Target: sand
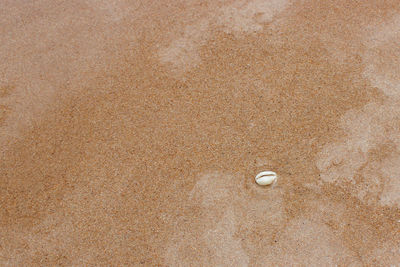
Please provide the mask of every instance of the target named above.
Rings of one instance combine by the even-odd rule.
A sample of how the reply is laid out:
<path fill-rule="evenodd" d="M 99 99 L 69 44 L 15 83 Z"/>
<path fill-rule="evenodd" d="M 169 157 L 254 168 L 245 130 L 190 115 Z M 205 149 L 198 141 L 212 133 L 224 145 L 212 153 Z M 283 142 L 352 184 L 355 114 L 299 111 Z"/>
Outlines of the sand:
<path fill-rule="evenodd" d="M 9 266 L 398 266 L 400 260 L 400 1 L 318 1 L 314 0 L 182 1 L 175 0 L 161 1 L 63 1 L 59 0 L 19 1 L 0 0 L 0 265 Z M 254 176 L 265 169 L 278 173 L 278 182 L 271 187 L 260 187 L 254 183 Z"/>

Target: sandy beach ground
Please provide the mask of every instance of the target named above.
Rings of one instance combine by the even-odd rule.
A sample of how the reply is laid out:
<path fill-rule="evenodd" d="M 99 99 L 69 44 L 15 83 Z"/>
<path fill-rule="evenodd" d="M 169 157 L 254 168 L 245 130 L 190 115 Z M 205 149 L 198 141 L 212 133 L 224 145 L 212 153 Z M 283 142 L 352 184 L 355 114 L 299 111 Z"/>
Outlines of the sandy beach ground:
<path fill-rule="evenodd" d="M 281 0 L 216 1 L 200 0 L 131 1 L 125 0 L 0 0 L 0 266 L 400 266 L 400 2 L 396 0 L 353 1 Z M 273 187 L 259 187 L 254 182 L 254 176 L 261 170 L 273 170 L 280 176 Z"/>

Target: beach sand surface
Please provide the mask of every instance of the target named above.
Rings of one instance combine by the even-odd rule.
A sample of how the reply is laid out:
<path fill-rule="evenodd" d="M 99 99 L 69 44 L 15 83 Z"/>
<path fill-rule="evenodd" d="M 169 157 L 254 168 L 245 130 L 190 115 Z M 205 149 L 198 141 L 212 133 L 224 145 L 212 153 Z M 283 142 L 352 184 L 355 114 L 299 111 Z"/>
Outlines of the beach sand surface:
<path fill-rule="evenodd" d="M 400 2 L 396 0 L 357 1 L 279 0 L 196 0 L 134 1 L 120 0 L 38 0 L 34 1 L 0 0 L 0 266 L 400 266 Z M 266 169 L 278 173 L 278 180 L 273 186 L 261 187 L 254 183 L 255 174 Z"/>

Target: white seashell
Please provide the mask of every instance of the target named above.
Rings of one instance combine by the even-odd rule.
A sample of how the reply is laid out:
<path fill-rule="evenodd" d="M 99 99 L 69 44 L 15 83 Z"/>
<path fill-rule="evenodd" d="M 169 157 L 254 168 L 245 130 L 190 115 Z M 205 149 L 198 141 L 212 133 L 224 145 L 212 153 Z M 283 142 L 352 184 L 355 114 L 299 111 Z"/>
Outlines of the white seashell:
<path fill-rule="evenodd" d="M 269 185 L 273 183 L 277 178 L 277 174 L 275 172 L 271 171 L 264 171 L 257 174 L 257 176 L 255 178 L 256 183 L 260 185 Z"/>

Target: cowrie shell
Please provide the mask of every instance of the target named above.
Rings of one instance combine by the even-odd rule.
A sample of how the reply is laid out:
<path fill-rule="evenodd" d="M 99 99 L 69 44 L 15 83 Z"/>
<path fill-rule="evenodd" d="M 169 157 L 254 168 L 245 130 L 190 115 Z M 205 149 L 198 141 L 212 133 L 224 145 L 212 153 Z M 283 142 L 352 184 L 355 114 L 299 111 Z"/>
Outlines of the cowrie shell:
<path fill-rule="evenodd" d="M 255 178 L 256 183 L 260 185 L 269 185 L 273 183 L 277 178 L 277 174 L 275 172 L 271 171 L 264 171 L 257 174 L 257 176 Z"/>

